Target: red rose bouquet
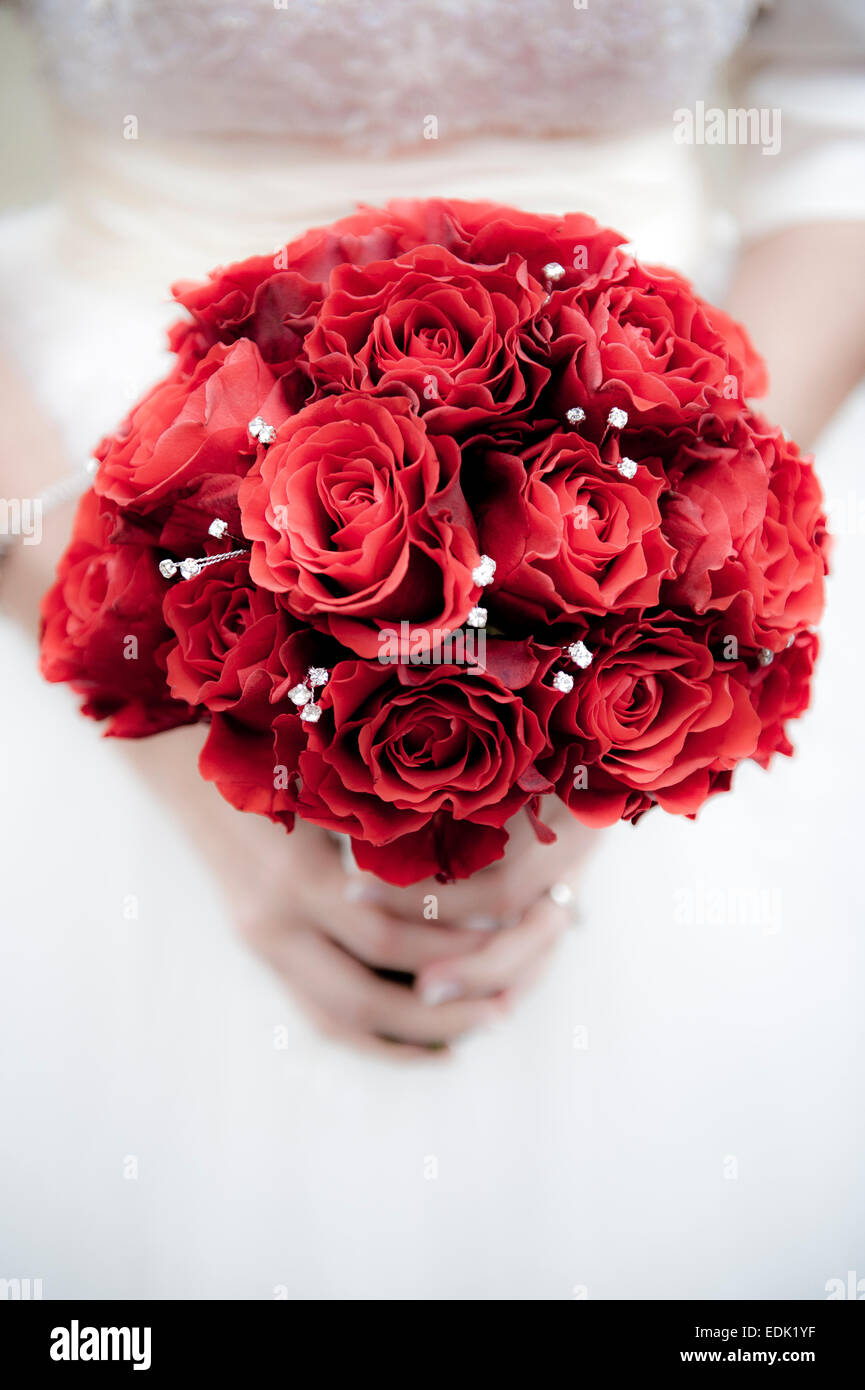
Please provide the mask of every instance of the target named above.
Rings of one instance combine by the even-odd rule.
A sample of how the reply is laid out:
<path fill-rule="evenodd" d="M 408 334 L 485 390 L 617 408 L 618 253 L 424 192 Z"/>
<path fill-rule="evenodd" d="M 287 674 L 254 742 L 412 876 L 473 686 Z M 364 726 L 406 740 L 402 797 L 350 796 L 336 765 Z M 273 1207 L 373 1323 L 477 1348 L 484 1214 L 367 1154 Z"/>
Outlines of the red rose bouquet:
<path fill-rule="evenodd" d="M 351 836 L 358 864 L 395 883 L 464 877 L 503 855 L 511 817 L 525 811 L 544 839 L 542 797 L 556 793 L 585 824 L 635 821 L 653 805 L 691 817 L 710 794 L 727 789 L 738 762 L 792 752 L 784 726 L 807 707 L 827 558 L 820 489 L 809 460 L 746 403 L 765 389 L 764 369 L 742 329 L 669 270 L 641 266 L 613 233 L 581 215 L 538 217 L 497 206 L 431 201 L 368 209 L 279 250 L 215 272 L 206 283 L 174 289 L 188 317 L 171 332 L 175 366 L 98 449 L 99 468 L 43 609 L 42 672 L 86 695 L 84 712 L 130 738 L 199 719 L 209 724 L 199 767 L 233 805 L 293 827 L 295 815 Z"/>

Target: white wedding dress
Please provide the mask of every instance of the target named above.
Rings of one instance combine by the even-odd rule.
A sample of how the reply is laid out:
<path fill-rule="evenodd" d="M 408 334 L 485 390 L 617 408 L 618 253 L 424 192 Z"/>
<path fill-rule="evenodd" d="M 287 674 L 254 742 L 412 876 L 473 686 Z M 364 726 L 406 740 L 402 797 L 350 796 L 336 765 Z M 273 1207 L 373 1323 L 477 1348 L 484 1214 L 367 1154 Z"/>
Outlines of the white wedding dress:
<path fill-rule="evenodd" d="M 751 764 L 693 823 L 657 814 L 607 833 L 582 886 L 583 924 L 569 933 L 544 981 L 506 1025 L 466 1041 L 444 1067 L 375 1062 L 316 1036 L 276 980 L 235 938 L 214 886 L 184 837 L 183 812 L 147 792 L 65 689 L 40 682 L 31 641 L 3 622 L 3 967 L 0 979 L 0 1277 L 41 1278 L 45 1297 L 480 1299 L 824 1297 L 826 1281 L 865 1271 L 861 834 L 862 539 L 855 531 L 838 536 L 814 707 L 794 733 L 798 754 L 764 774 Z M 863 216 L 863 181 L 836 174 L 862 165 L 862 5 L 781 3 L 746 41 L 754 6 L 746 0 L 567 1 L 289 0 L 289 4 L 38 0 L 30 6 L 49 82 L 61 107 L 63 188 L 56 202 L 0 220 L 0 340 L 65 438 L 72 467 L 162 369 L 167 285 L 349 211 L 353 203 L 409 194 L 497 198 L 541 210 L 583 209 L 621 228 L 643 256 L 680 266 L 717 294 L 734 226 L 760 230 L 798 218 Z M 777 160 L 749 150 L 727 211 L 702 185 L 697 151 L 673 143 L 670 113 L 709 92 L 709 79 L 740 44 L 750 101 L 784 108 L 785 144 Z M 820 469 L 832 500 L 859 489 L 865 402 L 856 396 L 820 442 Z M 422 138 L 430 114 L 439 120 L 439 139 Z"/>

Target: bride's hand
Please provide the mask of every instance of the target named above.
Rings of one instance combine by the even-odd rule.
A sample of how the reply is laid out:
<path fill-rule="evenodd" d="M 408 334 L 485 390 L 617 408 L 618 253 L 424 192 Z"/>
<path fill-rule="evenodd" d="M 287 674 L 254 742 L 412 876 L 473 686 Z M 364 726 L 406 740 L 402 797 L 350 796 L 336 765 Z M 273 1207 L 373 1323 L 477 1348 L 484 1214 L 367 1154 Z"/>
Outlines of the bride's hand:
<path fill-rule="evenodd" d="M 521 817 L 514 825 L 512 853 L 468 882 L 443 886 L 431 880 L 399 890 L 357 870 L 333 840 L 315 827 L 300 823 L 288 838 L 250 816 L 266 860 L 249 876 L 237 903 L 238 922 L 246 942 L 271 964 L 323 1031 L 357 1044 L 383 1046 L 401 1056 L 417 1055 L 419 1049 L 440 1049 L 463 1034 L 495 1022 L 538 973 L 569 917 L 569 908 L 553 902 L 547 891 L 551 883 L 574 873 L 591 840 L 562 806 L 557 817 L 559 836 L 556 846 L 540 846 Z M 250 897 L 250 880 L 259 884 L 255 897 Z"/>
<path fill-rule="evenodd" d="M 479 933 L 464 927 L 446 927 L 424 920 L 422 913 L 401 920 L 366 898 L 366 884 L 346 871 L 338 845 L 320 828 L 299 822 L 289 837 L 265 822 L 259 822 L 265 859 L 256 872 L 258 889 L 235 899 L 237 924 L 246 943 L 272 966 L 315 1022 L 325 1033 L 353 1043 L 383 1048 L 404 1058 L 444 1046 L 463 1034 L 493 1022 L 501 1010 L 498 1000 L 475 998 L 432 1005 L 407 986 L 418 971 L 434 964 L 445 951 L 466 959 L 479 949 Z"/>
<path fill-rule="evenodd" d="M 430 1055 L 464 1034 L 495 1022 L 538 973 L 570 914 L 546 892 L 554 882 L 572 881 L 595 835 L 579 826 L 561 803 L 550 797 L 542 813 L 559 835 L 555 845 L 540 845 L 523 814 L 509 824 L 511 838 L 505 858 L 468 880 L 444 886 L 433 880 L 398 889 L 358 870 L 328 833 L 299 819 L 291 835 L 261 817 L 233 810 L 195 770 L 202 729 L 192 726 L 126 745 L 125 751 L 170 806 L 184 808 L 177 823 L 194 837 L 217 882 L 230 914 L 248 945 L 270 964 L 322 1030 L 354 1043 L 386 1049 L 392 1056 Z"/>
<path fill-rule="evenodd" d="M 402 923 L 416 921 L 422 914 L 434 912 L 441 931 L 434 940 L 434 959 L 418 962 L 414 990 L 424 1002 L 437 1004 L 458 999 L 495 998 L 501 1011 L 528 988 L 547 959 L 562 929 L 576 920 L 577 882 L 583 862 L 593 848 L 598 833 L 581 826 L 557 798 L 547 797 L 541 817 L 558 835 L 551 846 L 538 841 L 526 815 L 518 815 L 507 825 L 510 836 L 505 857 L 469 879 L 443 886 L 432 879 L 406 888 L 395 888 L 368 875 L 359 876 L 365 898 Z M 472 950 L 455 950 L 452 944 L 467 932 L 482 938 Z"/>

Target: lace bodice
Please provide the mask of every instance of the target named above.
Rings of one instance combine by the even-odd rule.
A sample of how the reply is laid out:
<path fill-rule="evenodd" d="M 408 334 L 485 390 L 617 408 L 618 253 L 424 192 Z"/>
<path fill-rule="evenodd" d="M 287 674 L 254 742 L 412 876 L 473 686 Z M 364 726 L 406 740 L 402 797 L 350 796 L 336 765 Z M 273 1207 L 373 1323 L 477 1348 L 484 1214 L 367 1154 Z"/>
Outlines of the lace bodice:
<path fill-rule="evenodd" d="M 582 9 L 578 0 L 232 0 L 31 0 L 27 10 L 38 27 L 43 60 L 60 99 L 82 117 L 103 127 L 135 115 L 143 133 L 184 136 L 233 133 L 325 138 L 349 144 L 392 148 L 413 144 L 435 133 L 442 137 L 480 132 L 582 133 L 632 130 L 655 120 L 670 120 L 673 109 L 705 94 L 712 73 L 739 42 L 753 14 L 756 0 L 592 0 Z"/>

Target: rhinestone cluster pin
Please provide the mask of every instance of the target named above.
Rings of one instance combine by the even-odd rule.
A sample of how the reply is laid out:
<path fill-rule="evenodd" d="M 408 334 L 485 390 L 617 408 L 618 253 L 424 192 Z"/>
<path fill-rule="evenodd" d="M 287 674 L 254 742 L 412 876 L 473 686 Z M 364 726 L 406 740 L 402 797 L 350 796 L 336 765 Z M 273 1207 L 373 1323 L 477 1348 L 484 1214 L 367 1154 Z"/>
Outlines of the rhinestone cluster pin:
<path fill-rule="evenodd" d="M 618 407 L 612 407 L 608 414 L 606 422 L 607 427 L 600 443 L 605 443 L 613 432 L 618 432 L 625 428 L 629 420 L 628 412 Z M 576 406 L 568 409 L 565 418 L 570 425 L 577 426 L 586 420 L 586 412 L 582 407 Z"/>
<path fill-rule="evenodd" d="M 249 555 L 248 548 L 240 548 L 213 556 L 195 557 L 187 557 L 179 561 L 168 557 L 160 561 L 158 565 L 159 572 L 166 580 L 174 578 L 178 573 L 183 580 L 194 578 L 205 568 L 224 561 Z M 220 518 L 215 518 L 208 527 L 208 534 L 216 539 L 222 539 L 228 532 L 228 523 Z"/>
<path fill-rule="evenodd" d="M 628 412 L 623 409 L 617 407 L 613 407 L 608 414 L 606 423 L 607 427 L 601 440 L 601 448 L 607 442 L 612 433 L 621 431 L 627 426 L 629 417 Z"/>
<path fill-rule="evenodd" d="M 491 584 L 495 576 L 496 562 L 490 556 L 481 555 L 478 565 L 472 570 L 472 579 L 475 584 L 483 588 Z M 468 626 L 478 629 L 485 628 L 488 617 L 488 610 L 482 606 L 473 606 L 467 615 L 466 620 Z"/>
<path fill-rule="evenodd" d="M 324 686 L 330 677 L 327 668 L 309 667 L 307 674 L 303 682 L 297 684 L 289 692 L 289 699 L 300 708 L 300 716 L 302 721 L 308 723 L 317 723 L 321 716 L 322 708 L 315 700 L 315 689 Z"/>
<path fill-rule="evenodd" d="M 592 664 L 593 654 L 581 639 L 563 648 L 563 655 L 569 658 L 579 669 L 585 670 Z M 554 674 L 552 683 L 554 688 L 565 694 L 570 693 L 574 685 L 574 678 L 568 671 L 559 671 Z"/>
<path fill-rule="evenodd" d="M 623 409 L 614 407 L 609 411 L 606 422 L 607 427 L 601 441 L 601 447 L 607 442 L 613 432 L 618 432 L 628 424 L 628 413 Z M 629 480 L 634 477 L 637 471 L 637 462 L 627 457 L 621 457 L 617 464 L 617 470 L 621 476 Z M 582 406 L 574 406 L 567 410 L 565 416 L 567 423 L 573 427 L 577 427 L 585 421 L 586 413 Z"/>
<path fill-rule="evenodd" d="M 259 441 L 262 445 L 269 445 L 275 440 L 277 432 L 276 427 L 268 423 L 260 416 L 257 416 L 248 423 L 248 430 L 251 436 Z"/>
<path fill-rule="evenodd" d="M 171 579 L 179 573 L 182 579 L 188 580 L 198 575 L 204 569 L 218 563 L 243 556 L 248 556 L 249 552 L 245 549 L 238 549 L 217 555 L 198 558 L 192 557 L 187 557 L 178 562 L 168 558 L 161 560 L 158 567 L 161 575 L 166 579 Z"/>

